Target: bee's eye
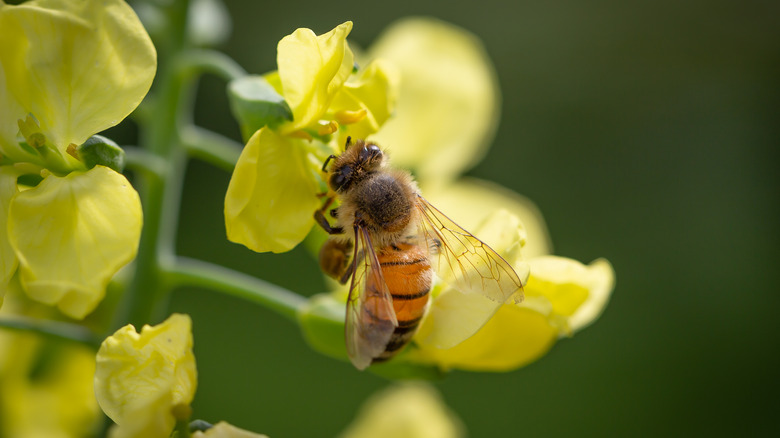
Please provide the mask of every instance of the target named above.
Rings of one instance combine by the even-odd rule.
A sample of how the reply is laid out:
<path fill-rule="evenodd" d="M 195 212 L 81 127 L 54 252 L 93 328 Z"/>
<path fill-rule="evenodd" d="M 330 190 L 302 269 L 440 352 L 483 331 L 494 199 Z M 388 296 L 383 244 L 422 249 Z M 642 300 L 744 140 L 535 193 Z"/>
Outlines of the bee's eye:
<path fill-rule="evenodd" d="M 352 166 L 345 165 L 333 173 L 330 179 L 330 185 L 333 190 L 338 191 L 345 185 L 350 176 L 352 172 Z"/>

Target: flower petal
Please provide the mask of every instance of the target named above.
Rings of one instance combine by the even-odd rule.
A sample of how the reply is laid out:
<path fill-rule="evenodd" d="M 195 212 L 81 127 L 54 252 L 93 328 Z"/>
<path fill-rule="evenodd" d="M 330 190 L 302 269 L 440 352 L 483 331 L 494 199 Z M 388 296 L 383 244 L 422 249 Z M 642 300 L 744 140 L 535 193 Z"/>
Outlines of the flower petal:
<path fill-rule="evenodd" d="M 267 436 L 244 430 L 223 421 L 216 424 L 205 432 L 197 431 L 191 436 L 194 438 L 267 438 Z"/>
<path fill-rule="evenodd" d="M 503 305 L 480 294 L 463 293 L 452 287 L 445 286 L 441 293 L 434 300 L 414 339 L 420 346 L 443 349 L 451 348 L 478 332 L 499 309 Z M 528 265 L 522 261 L 520 250 L 525 241 L 524 229 L 518 218 L 504 210 L 499 210 L 488 217 L 484 224 L 475 231 L 475 235 L 489 245 L 511 265 L 524 283 L 527 281 L 529 273 Z"/>
<path fill-rule="evenodd" d="M 13 167 L 3 165 L 0 169 L 0 273 L 0 306 L 2 306 L 3 298 L 8 283 L 15 271 L 18 264 L 18 260 L 7 236 L 8 211 L 11 200 L 18 192 L 17 181 L 18 174 Z"/>
<path fill-rule="evenodd" d="M 354 138 L 365 139 L 370 135 L 377 132 L 380 128 L 389 118 L 395 106 L 399 79 L 397 71 L 391 63 L 380 60 L 371 63 L 346 82 L 339 93 L 335 97 L 331 106 L 330 111 L 340 123 L 339 114 L 346 112 L 355 113 L 361 111 L 367 112 L 365 118 L 353 124 L 348 124 L 345 134 Z"/>
<path fill-rule="evenodd" d="M 443 402 L 440 395 L 431 386 L 419 383 L 399 385 L 385 390 L 375 395 L 364 404 L 355 420 L 339 437 L 344 438 L 394 438 L 398 437 L 411 438 L 456 438 L 465 436 L 463 423 Z"/>
<path fill-rule="evenodd" d="M 501 307 L 485 326 L 474 335 L 454 347 L 449 349 L 421 348 L 410 352 L 409 359 L 436 363 L 445 368 L 456 368 L 475 371 L 508 371 L 525 365 L 537 359 L 547 352 L 558 337 L 558 330 L 550 324 L 547 317 L 531 309 L 512 304 L 506 304 Z"/>
<path fill-rule="evenodd" d="M 542 296 L 551 303 L 550 314 L 560 317 L 565 321 L 560 330 L 563 335 L 580 330 L 594 321 L 600 316 L 606 306 L 614 286 L 614 271 L 607 259 L 598 259 L 589 265 L 585 265 L 575 260 L 554 256 L 544 256 L 529 260 L 532 273 L 525 291 L 530 296 Z"/>
<path fill-rule="evenodd" d="M 162 411 L 170 421 L 171 427 L 167 433 L 171 431 L 174 420 L 169 408 L 178 405 L 189 405 L 193 399 L 197 384 L 197 374 L 192 347 L 191 319 L 188 315 L 174 314 L 157 326 L 144 325 L 139 335 L 132 325 L 124 326 L 103 342 L 97 354 L 97 367 L 95 375 L 95 394 L 101 408 L 118 425 L 123 426 L 136 417 L 142 417 L 144 411 L 151 417 L 154 412 Z"/>
<path fill-rule="evenodd" d="M 491 212 L 500 208 L 505 209 L 520 219 L 527 235 L 527 240 L 523 248 L 523 255 L 527 258 L 550 254 L 552 250 L 551 240 L 544 220 L 538 207 L 530 200 L 502 186 L 486 181 L 473 178 L 462 178 L 455 182 L 444 185 L 425 184 L 421 185 L 425 197 L 456 222 L 467 230 L 471 230 L 477 227 L 484 218 L 487 212 Z"/>
<path fill-rule="evenodd" d="M 250 138 L 237 163 L 228 188 L 225 201 L 225 217 L 228 239 L 258 252 L 271 251 L 277 253 L 290 250 L 303 240 L 314 224 L 313 213 L 319 205 L 317 194 L 318 186 L 307 159 L 303 146 L 296 143 L 300 141 L 279 135 L 266 127 L 259 130 Z"/>
<path fill-rule="evenodd" d="M 284 129 L 287 132 L 298 130 L 315 123 L 326 111 L 332 100 L 352 72 L 354 57 L 346 42 L 346 38 L 352 28 L 352 22 L 347 21 L 325 34 L 317 36 L 310 29 L 302 28 L 283 38 L 278 44 L 277 63 L 284 97 L 293 112 L 294 121 Z"/>
<path fill-rule="evenodd" d="M 17 121 L 31 113 L 37 118 L 44 134 L 63 154 L 70 143 L 81 144 L 91 135 L 117 124 L 139 104 L 150 88 L 156 67 L 156 52 L 149 37 L 132 9 L 122 0 L 90 0 L 82 2 L 63 0 L 42 0 L 28 2 L 18 6 L 0 5 L 0 88 L 0 149 L 13 157 L 19 153 L 16 145 Z"/>
<path fill-rule="evenodd" d="M 96 402 L 92 385 L 95 363 L 94 352 L 91 348 L 73 343 L 60 343 L 48 341 L 33 333 L 11 332 L 0 333 L 0 357 L 11 358 L 4 367 L 0 365 L 0 412 L 4 421 L 0 425 L 0 435 L 14 437 L 71 437 L 88 436 L 94 431 L 102 417 Z M 42 361 L 48 365 L 41 366 Z"/>
<path fill-rule="evenodd" d="M 116 272 L 135 257 L 142 225 L 142 214 L 139 196 L 124 176 L 101 165 L 86 172 L 74 172 L 65 177 L 49 175 L 37 187 L 18 193 L 10 205 L 8 229 L 9 240 L 19 259 L 22 285 L 30 297 L 49 305 L 56 305 L 67 315 L 79 319 L 91 312 L 103 298 L 106 286 Z"/>
<path fill-rule="evenodd" d="M 477 38 L 463 29 L 432 19 L 415 18 L 401 21 L 391 26 L 370 49 L 370 59 L 388 59 L 401 70 L 401 83 L 396 116 L 388 121 L 372 139 L 391 150 L 394 162 L 401 167 L 413 169 L 421 181 L 431 178 L 449 179 L 477 163 L 492 140 L 499 116 L 499 90 L 496 75 L 487 54 Z"/>

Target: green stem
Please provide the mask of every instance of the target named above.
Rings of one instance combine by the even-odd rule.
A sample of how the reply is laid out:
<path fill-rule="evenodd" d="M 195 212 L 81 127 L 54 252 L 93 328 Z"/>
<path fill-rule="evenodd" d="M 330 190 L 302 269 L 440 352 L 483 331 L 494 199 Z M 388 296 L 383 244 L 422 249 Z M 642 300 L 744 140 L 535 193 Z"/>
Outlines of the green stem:
<path fill-rule="evenodd" d="M 83 326 L 63 322 L 16 316 L 12 318 L 6 318 L 0 319 L 0 328 L 4 328 L 12 330 L 33 332 L 50 338 L 69 341 L 84 344 L 92 348 L 97 349 L 102 341 L 98 336 Z"/>
<path fill-rule="evenodd" d="M 186 50 L 187 42 L 185 37 L 188 0 L 175 0 L 167 10 L 170 28 L 169 37 L 159 43 L 160 60 L 155 95 L 149 99 L 149 118 L 141 122 L 141 145 L 150 155 L 154 155 L 167 163 L 167 172 L 151 176 L 141 173 L 137 185 L 144 207 L 144 225 L 135 266 L 135 275 L 125 295 L 124 313 L 117 314 L 116 326 L 128 321 L 138 327 L 151 322 L 156 315 L 159 299 L 163 292 L 159 274 L 161 261 L 173 257 L 175 232 L 179 206 L 180 195 L 186 157 L 180 147 L 177 131 L 182 116 L 179 110 L 185 99 L 185 89 L 190 82 L 183 79 L 173 60 L 180 53 Z"/>
<path fill-rule="evenodd" d="M 150 153 L 145 150 L 138 147 L 130 146 L 123 146 L 122 148 L 125 152 L 125 162 L 127 168 L 141 172 L 148 176 L 158 179 L 164 178 L 169 169 L 166 161 L 158 155 Z"/>
<path fill-rule="evenodd" d="M 190 156 L 197 158 L 212 164 L 228 172 L 232 172 L 234 168 L 242 149 L 243 145 L 231 139 L 209 130 L 193 125 L 181 129 L 182 145 L 187 149 Z"/>
<path fill-rule="evenodd" d="M 215 290 L 262 305 L 277 313 L 290 319 L 296 321 L 298 310 L 307 302 L 306 298 L 295 293 L 252 276 L 235 271 L 221 266 L 198 260 L 181 257 L 177 257 L 175 263 L 163 270 L 171 286 L 197 286 Z"/>
<path fill-rule="evenodd" d="M 210 50 L 201 50 L 191 49 L 177 55 L 175 65 L 176 70 L 181 74 L 185 76 L 202 73 L 211 73 L 220 77 L 229 82 L 230 81 L 247 75 L 247 72 L 235 61 L 224 53 Z"/>

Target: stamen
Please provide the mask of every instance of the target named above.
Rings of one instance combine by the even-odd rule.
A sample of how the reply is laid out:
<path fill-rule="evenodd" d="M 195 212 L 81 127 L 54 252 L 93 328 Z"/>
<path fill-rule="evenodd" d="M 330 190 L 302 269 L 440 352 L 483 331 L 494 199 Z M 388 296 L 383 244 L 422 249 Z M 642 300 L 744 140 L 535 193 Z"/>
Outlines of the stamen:
<path fill-rule="evenodd" d="M 302 130 L 298 130 L 289 134 L 291 137 L 298 138 L 310 141 L 314 138 L 307 132 Z"/>
<path fill-rule="evenodd" d="M 70 143 L 66 149 L 66 152 L 70 155 L 76 159 L 80 161 L 77 150 L 77 145 L 73 144 L 75 143 Z"/>
<path fill-rule="evenodd" d="M 341 124 L 346 125 L 356 123 L 361 121 L 366 118 L 367 114 L 367 110 L 364 108 L 356 111 L 342 110 L 335 113 L 335 119 Z"/>
<path fill-rule="evenodd" d="M 321 124 L 318 130 L 318 133 L 320 136 L 329 135 L 339 130 L 339 126 L 338 122 L 334 121 L 330 121 L 326 124 Z"/>
<path fill-rule="evenodd" d="M 43 147 L 46 142 L 46 136 L 40 132 L 40 127 L 36 119 L 29 113 L 25 120 L 18 119 L 19 130 L 29 146 L 37 149 Z"/>

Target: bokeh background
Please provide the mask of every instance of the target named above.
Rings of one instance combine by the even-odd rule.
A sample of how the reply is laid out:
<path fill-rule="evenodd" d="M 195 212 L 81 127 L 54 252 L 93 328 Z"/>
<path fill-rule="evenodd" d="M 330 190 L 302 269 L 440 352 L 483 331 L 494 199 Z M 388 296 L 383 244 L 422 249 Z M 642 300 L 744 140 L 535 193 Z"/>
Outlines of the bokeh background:
<path fill-rule="evenodd" d="M 613 298 L 601 319 L 572 339 L 562 340 L 541 360 L 511 373 L 491 374 L 455 372 L 434 385 L 465 424 L 471 437 L 518 436 L 768 436 L 780 432 L 780 354 L 778 267 L 778 107 L 780 99 L 780 3 L 768 1 L 644 2 L 555 0 L 544 2 L 394 0 L 390 2 L 344 1 L 266 2 L 227 0 L 234 27 L 231 38 L 220 48 L 252 73 L 274 70 L 276 42 L 299 26 L 321 33 L 348 19 L 355 21 L 351 42 L 366 48 L 390 22 L 410 14 L 431 16 L 459 25 L 481 38 L 496 67 L 502 90 L 502 117 L 491 151 L 467 174 L 496 182 L 534 199 L 545 216 L 557 254 L 587 262 L 602 256 L 612 261 L 618 278 Z M 193 316 L 199 386 L 193 408 L 197 417 L 212 421 L 222 420 L 275 437 L 333 437 L 351 421 L 364 399 L 390 382 L 311 351 L 294 325 L 264 308 L 204 290 L 189 289 L 176 291 L 170 306 Z M 308 296 L 325 290 L 316 262 L 301 248 L 283 255 L 257 254 L 225 240 L 222 210 L 229 174 L 194 161 L 188 169 L 178 247 L 181 254 L 231 266 Z M 209 76 L 200 82 L 196 122 L 240 140 L 239 127 L 230 115 L 223 82 Z"/>

